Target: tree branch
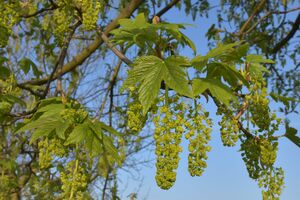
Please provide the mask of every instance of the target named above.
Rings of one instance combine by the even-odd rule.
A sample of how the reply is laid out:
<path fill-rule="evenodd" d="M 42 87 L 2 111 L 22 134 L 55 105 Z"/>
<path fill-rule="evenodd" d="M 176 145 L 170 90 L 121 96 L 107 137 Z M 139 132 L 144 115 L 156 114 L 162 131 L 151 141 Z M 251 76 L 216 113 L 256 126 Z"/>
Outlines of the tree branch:
<path fill-rule="evenodd" d="M 97 50 L 99 46 L 103 44 L 103 41 L 101 37 L 97 37 L 94 41 L 81 52 L 74 57 L 70 62 L 64 65 L 59 73 L 55 73 L 52 78 L 48 77 L 38 80 L 33 80 L 22 83 L 20 84 L 23 85 L 42 85 L 47 83 L 49 79 L 52 81 L 65 74 L 73 70 L 78 66 L 84 62 L 89 56 Z M 144 0 L 132 0 L 126 8 L 123 8 L 117 18 L 114 19 L 111 23 L 107 25 L 104 31 L 104 35 L 109 35 L 110 31 L 114 30 L 115 29 L 119 26 L 118 21 L 119 19 L 126 18 L 130 17 L 135 10 L 143 3 L 144 3 Z"/>
<path fill-rule="evenodd" d="M 299 29 L 300 23 L 300 13 L 299 13 L 294 23 L 293 24 L 292 28 L 288 34 L 278 43 L 275 46 L 271 51 L 271 53 L 275 54 L 276 53 L 285 45 L 288 43 L 291 38 L 293 38 L 293 37 Z"/>
<path fill-rule="evenodd" d="M 129 66 L 133 65 L 132 64 L 132 61 L 129 59 L 121 52 L 111 43 L 110 43 L 109 39 L 105 33 L 101 31 L 102 30 L 98 28 L 97 30 L 99 34 L 102 39 L 106 44 L 114 53 L 118 58 L 124 62 Z"/>
<path fill-rule="evenodd" d="M 266 1 L 267 0 L 263 0 L 261 1 L 260 1 L 258 5 L 255 7 L 253 12 L 246 22 L 243 25 L 237 35 L 241 36 L 242 35 L 243 35 L 245 30 L 249 24 L 255 16 L 256 15 L 260 12 L 264 5 Z"/>
<path fill-rule="evenodd" d="M 60 54 L 58 59 L 48 80 L 47 83 L 46 87 L 42 95 L 42 99 L 43 97 L 44 99 L 47 94 L 51 83 L 51 81 L 58 68 L 62 66 L 64 62 L 65 58 L 66 57 L 68 48 L 73 35 L 78 27 L 79 27 L 81 23 L 79 20 L 77 23 L 76 22 L 72 28 L 72 30 L 67 38 L 66 38 Z"/>
<path fill-rule="evenodd" d="M 274 14 L 285 14 L 299 10 L 300 10 L 300 7 L 299 7 L 285 11 L 271 11 L 269 12 L 260 19 L 248 29 L 245 33 L 246 34 L 250 33 L 256 26 L 271 15 Z"/>
<path fill-rule="evenodd" d="M 33 13 L 25 15 L 21 15 L 22 18 L 29 18 L 34 17 L 45 12 L 54 10 L 58 8 L 58 6 L 54 4 L 55 5 L 51 5 L 53 6 L 48 8 L 43 8 Z"/>
<path fill-rule="evenodd" d="M 120 59 L 117 64 L 113 72 L 113 74 L 110 79 L 109 83 L 105 96 L 103 98 L 102 104 L 101 104 L 99 117 L 100 119 L 103 113 L 106 102 L 108 95 L 111 91 L 111 90 L 113 87 L 115 83 L 121 66 L 122 62 L 122 60 Z"/>
<path fill-rule="evenodd" d="M 160 17 L 164 14 L 169 10 L 181 0 L 174 0 L 167 5 L 161 10 L 157 13 L 155 15 L 159 17 Z"/>

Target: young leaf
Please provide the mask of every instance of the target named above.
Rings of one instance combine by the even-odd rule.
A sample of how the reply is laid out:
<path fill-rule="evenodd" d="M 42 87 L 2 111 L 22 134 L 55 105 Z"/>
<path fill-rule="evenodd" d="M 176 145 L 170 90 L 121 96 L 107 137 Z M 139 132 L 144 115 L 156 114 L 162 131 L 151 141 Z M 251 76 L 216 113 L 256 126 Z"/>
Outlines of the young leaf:
<path fill-rule="evenodd" d="M 20 68 L 23 70 L 24 74 L 28 74 L 28 73 L 30 70 L 31 68 L 33 72 L 36 77 L 38 77 L 42 74 L 38 69 L 34 62 L 28 58 L 24 58 L 20 60 L 19 63 Z"/>
<path fill-rule="evenodd" d="M 47 115 L 59 114 L 61 111 L 65 109 L 65 105 L 63 104 L 51 104 L 47 105 L 38 109 L 38 112 L 43 112 L 47 113 Z"/>
<path fill-rule="evenodd" d="M 1 95 L 0 93 L 0 100 L 5 101 L 6 101 L 13 104 L 13 103 L 17 103 L 22 106 L 26 106 L 26 103 L 24 101 L 17 97 L 13 95 L 9 94 Z"/>
<path fill-rule="evenodd" d="M 251 63 L 250 68 L 249 66 L 249 71 L 251 76 L 255 76 L 258 77 L 263 78 L 263 74 L 265 73 L 268 74 L 270 73 L 268 69 L 267 69 L 262 65 L 258 63 Z"/>
<path fill-rule="evenodd" d="M 246 56 L 246 62 L 251 63 L 261 63 L 272 64 L 276 63 L 274 61 L 269 59 L 265 59 L 262 55 L 258 55 L 250 54 Z"/>
<path fill-rule="evenodd" d="M 90 131 L 89 127 L 87 123 L 83 123 L 78 125 L 77 125 L 70 134 L 69 136 L 64 144 L 67 145 L 72 144 L 76 144 L 80 143 L 84 139 L 87 134 L 88 131 Z"/>
<path fill-rule="evenodd" d="M 234 52 L 234 47 L 239 45 L 241 43 L 239 42 L 234 42 L 236 43 L 224 44 L 220 44 L 215 48 L 209 51 L 206 56 L 208 58 L 212 58 L 216 59 L 222 56 L 232 52 L 233 50 Z"/>
<path fill-rule="evenodd" d="M 132 87 L 136 86 L 137 83 L 141 82 L 145 79 L 145 75 L 152 71 L 153 67 L 155 67 L 163 62 L 162 60 L 155 56 L 141 56 L 143 57 L 138 57 L 134 62 L 134 64 L 133 69 L 128 72 L 128 76 L 123 85 L 124 88 Z"/>
<path fill-rule="evenodd" d="M 134 68 L 128 73 L 128 77 L 125 81 L 123 87 L 129 87 L 136 86 L 137 83 L 140 83 L 139 94 L 139 99 L 143 106 L 143 113 L 146 114 L 148 110 L 157 96 L 161 85 L 161 81 L 164 80 L 169 87 L 173 89 L 180 94 L 188 96 L 193 98 L 192 92 L 188 84 L 187 75 L 184 70 L 181 66 L 186 66 L 190 65 L 189 61 L 183 57 L 178 57 L 172 56 L 168 58 L 164 61 L 159 58 L 155 56 L 143 56 L 136 59 L 134 63 Z"/>
<path fill-rule="evenodd" d="M 50 98 L 44 99 L 40 101 L 39 108 L 43 107 L 50 104 L 62 104 L 62 98 L 60 97 L 54 97 Z"/>
<path fill-rule="evenodd" d="M 16 133 L 20 133 L 29 130 L 35 129 L 39 129 L 50 130 L 48 129 L 54 130 L 57 125 L 60 121 L 61 120 L 54 115 L 52 116 L 47 117 L 43 118 L 40 118 L 34 121 L 31 121 L 16 131 Z"/>
<path fill-rule="evenodd" d="M 288 138 L 288 139 L 299 147 L 300 147 L 300 137 L 295 134 L 297 134 L 297 130 L 296 129 L 292 127 L 286 126 L 286 134 L 284 136 Z"/>
<path fill-rule="evenodd" d="M 98 121 L 93 122 L 89 120 L 86 121 L 91 131 L 88 131 L 86 137 L 85 136 L 86 145 L 87 149 L 92 153 L 92 156 L 95 156 L 100 154 L 103 150 L 102 146 L 103 134 L 101 127 L 101 126 L 98 122 Z"/>
<path fill-rule="evenodd" d="M 185 35 L 180 31 L 179 31 L 181 35 L 182 39 L 182 41 L 190 47 L 193 51 L 194 55 L 196 55 L 196 48 L 195 44 L 191 41 L 193 40 L 191 40 Z"/>
<path fill-rule="evenodd" d="M 117 148 L 113 145 L 113 142 L 111 138 L 105 135 L 103 135 L 103 150 L 107 152 L 107 154 L 112 156 L 114 160 L 118 163 L 119 166 L 121 166 L 121 159 L 118 153 L 118 152 Z"/>
<path fill-rule="evenodd" d="M 192 62 L 193 67 L 199 71 L 200 72 L 202 72 L 206 66 L 208 61 L 208 58 L 205 56 L 197 55 L 199 56 L 194 57 L 191 62 Z"/>
<path fill-rule="evenodd" d="M 104 123 L 100 121 L 97 121 L 93 123 L 98 124 L 99 124 L 99 128 L 100 127 L 104 130 L 118 137 L 122 137 L 122 134 L 121 134 L 113 128 L 112 127 L 107 125 Z"/>
<path fill-rule="evenodd" d="M 238 71 L 232 66 L 225 63 L 217 62 L 211 62 L 213 63 L 209 63 L 207 67 L 208 68 L 208 72 L 207 77 L 210 77 L 208 78 L 212 79 L 220 77 L 223 77 L 225 81 L 229 83 L 232 86 L 236 86 L 238 81 L 239 80 L 240 80 L 246 85 L 248 85 L 248 83 L 246 79 L 241 75 L 239 71 Z"/>
<path fill-rule="evenodd" d="M 64 139 L 65 139 L 65 132 L 70 126 L 71 125 L 65 122 L 60 122 L 60 124 L 56 126 L 55 131 L 56 129 L 56 134 L 59 138 Z"/>
<path fill-rule="evenodd" d="M 193 80 L 193 88 L 194 96 L 196 96 L 202 93 L 208 88 L 211 93 L 211 94 L 221 102 L 228 106 L 229 106 L 231 100 L 232 101 L 237 101 L 237 99 L 235 95 L 233 93 L 230 88 L 219 81 L 214 79 L 202 79 L 198 78 Z"/>
<path fill-rule="evenodd" d="M 34 130 L 30 139 L 30 144 L 31 144 L 39 138 L 43 137 L 47 137 L 51 134 L 54 129 L 51 127 L 47 127 L 43 129 L 38 129 Z"/>
<path fill-rule="evenodd" d="M 8 68 L 1 66 L 0 67 L 0 79 L 7 79 L 10 75 L 10 70 Z"/>

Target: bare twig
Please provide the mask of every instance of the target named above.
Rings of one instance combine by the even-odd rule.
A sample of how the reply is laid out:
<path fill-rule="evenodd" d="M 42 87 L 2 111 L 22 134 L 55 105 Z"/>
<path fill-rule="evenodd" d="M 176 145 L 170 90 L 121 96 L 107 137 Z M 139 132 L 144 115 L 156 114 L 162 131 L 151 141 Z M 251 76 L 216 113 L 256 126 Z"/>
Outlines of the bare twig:
<path fill-rule="evenodd" d="M 246 34 L 250 33 L 255 27 L 271 15 L 276 14 L 285 14 L 299 10 L 300 10 L 300 7 L 299 7 L 285 11 L 271 11 L 266 14 L 254 24 L 244 33 Z"/>
<path fill-rule="evenodd" d="M 116 81 L 118 75 L 122 62 L 122 60 L 120 59 L 117 64 L 114 70 L 113 74 L 110 79 L 108 88 L 107 88 L 105 96 L 103 98 L 102 104 L 101 104 L 99 117 L 100 119 L 103 113 L 107 98 Z"/>
<path fill-rule="evenodd" d="M 292 38 L 293 38 L 293 37 L 299 29 L 300 23 L 300 13 L 299 13 L 294 23 L 293 24 L 292 28 L 288 34 L 278 43 L 275 46 L 271 51 L 271 53 L 275 54 L 276 53 Z"/>
<path fill-rule="evenodd" d="M 102 29 L 98 28 L 97 30 L 100 36 L 107 46 L 113 51 L 115 55 L 119 58 L 129 66 L 133 65 L 132 64 L 132 61 L 129 59 L 120 51 L 111 43 L 110 43 L 109 39 L 105 33 L 100 30 Z"/>
<path fill-rule="evenodd" d="M 61 51 L 61 52 L 57 61 L 51 73 L 47 82 L 46 88 L 45 89 L 42 95 L 42 98 L 45 98 L 46 94 L 47 95 L 51 82 L 52 79 L 58 68 L 59 68 L 63 65 L 65 57 L 66 57 L 68 48 L 73 35 L 75 32 L 77 27 L 79 27 L 81 23 L 79 20 L 77 23 L 75 23 L 71 30 L 72 30 L 69 35 L 66 39 Z"/>
<path fill-rule="evenodd" d="M 260 12 L 264 5 L 266 1 L 267 0 L 263 0 L 261 1 L 260 1 L 258 5 L 254 8 L 253 12 L 246 22 L 243 25 L 240 30 L 237 34 L 239 36 L 243 35 L 245 30 L 255 16 Z"/>
<path fill-rule="evenodd" d="M 168 11 L 181 0 L 174 0 L 168 4 L 161 10 L 157 13 L 155 15 L 159 17 L 160 17 Z"/>

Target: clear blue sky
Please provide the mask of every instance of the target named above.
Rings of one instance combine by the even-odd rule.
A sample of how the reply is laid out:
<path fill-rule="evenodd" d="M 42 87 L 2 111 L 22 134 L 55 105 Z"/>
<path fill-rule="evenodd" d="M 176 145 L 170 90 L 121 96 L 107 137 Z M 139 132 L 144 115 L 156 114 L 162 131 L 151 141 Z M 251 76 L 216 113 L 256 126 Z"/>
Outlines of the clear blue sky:
<path fill-rule="evenodd" d="M 144 178 L 142 182 L 132 180 L 132 175 L 121 171 L 121 177 L 120 192 L 122 195 L 122 199 L 130 199 L 126 196 L 133 192 L 138 192 L 138 199 L 157 200 L 251 200 L 255 200 L 262 199 L 261 195 L 261 191 L 258 187 L 256 182 L 249 178 L 246 168 L 242 160 L 239 151 L 239 145 L 233 148 L 227 147 L 223 147 L 220 137 L 219 128 L 215 119 L 217 119 L 215 115 L 211 115 L 215 123 L 212 134 L 212 142 L 211 140 L 212 151 L 209 153 L 208 166 L 202 177 L 191 177 L 188 172 L 187 167 L 187 148 L 181 155 L 181 159 L 177 173 L 177 180 L 174 186 L 168 191 L 161 190 L 156 184 L 155 179 L 155 162 L 151 162 L 150 167 L 141 167 L 140 176 Z M 300 149 L 285 138 L 279 140 L 279 151 L 276 165 L 282 167 L 285 172 L 285 182 L 286 187 L 283 192 L 281 200 L 300 200 L 300 175 L 299 171 L 300 167 Z M 179 12 L 175 9 L 163 17 L 163 19 L 168 19 L 169 22 L 194 24 L 194 27 L 189 27 L 185 32 L 195 43 L 197 47 L 197 53 L 204 54 L 208 52 L 207 41 L 204 35 L 212 23 L 216 21 L 216 16 L 211 15 L 208 19 L 197 20 L 197 23 L 192 21 L 191 17 L 186 17 L 183 12 Z M 293 114 L 289 116 L 292 126 L 300 131 L 300 115 Z M 139 156 L 142 158 L 149 157 L 155 158 L 154 152 Z M 215 112 L 215 107 L 209 103 L 205 109 Z M 185 49 L 181 54 L 192 57 L 191 51 Z M 282 134 L 284 129 L 280 129 Z M 272 109 L 276 109 L 275 105 Z"/>

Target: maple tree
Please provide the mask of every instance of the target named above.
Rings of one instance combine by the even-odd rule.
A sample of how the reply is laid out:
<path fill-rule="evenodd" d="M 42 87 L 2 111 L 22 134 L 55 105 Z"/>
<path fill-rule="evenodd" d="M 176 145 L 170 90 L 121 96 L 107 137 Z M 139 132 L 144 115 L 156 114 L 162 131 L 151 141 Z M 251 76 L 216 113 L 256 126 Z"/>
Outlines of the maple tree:
<path fill-rule="evenodd" d="M 241 154 L 251 178 L 257 181 L 264 199 L 279 199 L 284 185 L 284 171 L 275 164 L 280 138 L 285 137 L 300 148 L 300 139 L 297 135 L 297 130 L 289 125 L 289 121 L 279 118 L 270 107 L 270 99 L 284 104 L 279 110 L 286 115 L 297 112 L 299 101 L 299 43 L 291 45 L 300 25 L 300 13 L 292 23 L 287 15 L 300 10 L 295 1 L 238 1 L 221 0 L 218 6 L 213 6 L 211 1 L 172 0 L 168 1 L 123 0 L 119 1 L 101 0 L 30 0 L 26 1 L 0 0 L 1 17 L 0 22 L 0 127 L 1 134 L 0 151 L 0 199 L 93 199 L 92 188 L 99 180 L 103 181 L 102 199 L 118 199 L 117 170 L 122 167 L 130 167 L 130 157 L 148 145 L 142 142 L 151 136 L 155 142 L 156 166 L 157 172 L 155 178 L 158 186 L 165 190 L 171 188 L 176 180 L 176 173 L 182 149 L 181 140 L 185 139 L 189 143 L 188 170 L 191 176 L 201 176 L 206 167 L 207 154 L 211 149 L 210 144 L 212 126 L 220 124 L 220 136 L 224 146 L 240 145 Z M 207 27 L 207 37 L 211 50 L 205 55 L 198 55 L 194 42 L 183 32 L 190 25 L 170 23 L 166 20 L 161 20 L 168 11 L 184 12 L 195 20 L 209 16 L 211 8 L 218 8 L 218 23 Z M 205 101 L 213 101 L 221 118 L 219 122 L 210 118 L 210 112 L 205 109 Z M 179 49 L 188 48 L 194 53 L 189 57 L 181 55 Z M 150 124 L 154 125 L 154 131 L 146 134 L 143 130 Z M 296 67 L 283 69 L 288 60 Z M 283 134 L 277 132 L 282 124 L 287 131 Z M 226 19 L 234 24 L 234 28 L 226 27 Z M 107 184 L 112 184 L 111 192 L 107 191 Z M 95 70 L 101 72 L 97 77 Z"/>

